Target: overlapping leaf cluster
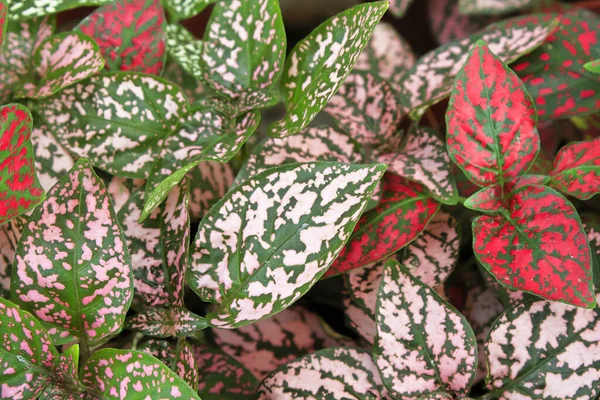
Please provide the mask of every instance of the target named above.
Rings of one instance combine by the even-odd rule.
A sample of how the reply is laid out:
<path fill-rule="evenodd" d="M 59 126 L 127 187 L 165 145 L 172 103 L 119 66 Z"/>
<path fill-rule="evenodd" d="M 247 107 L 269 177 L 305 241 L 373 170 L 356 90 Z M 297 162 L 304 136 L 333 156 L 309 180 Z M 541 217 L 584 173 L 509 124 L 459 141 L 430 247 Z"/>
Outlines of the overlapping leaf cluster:
<path fill-rule="evenodd" d="M 600 284 L 600 220 L 594 196 L 600 192 L 600 74 L 600 17 L 590 12 L 541 1 L 444 0 L 427 2 L 432 32 L 441 45 L 418 58 L 392 24 L 380 21 L 386 11 L 399 19 L 416 7 L 411 0 L 364 2 L 331 17 L 291 47 L 279 0 L 25 0 L 0 3 L 0 156 L 0 397 L 16 399 L 293 399 L 458 399 L 463 398 L 592 399 L 600 395 L 600 314 L 595 302 Z M 56 13 L 87 5 L 98 6 L 84 20 L 58 27 Z M 202 14 L 207 22 L 200 41 L 180 21 Z"/>

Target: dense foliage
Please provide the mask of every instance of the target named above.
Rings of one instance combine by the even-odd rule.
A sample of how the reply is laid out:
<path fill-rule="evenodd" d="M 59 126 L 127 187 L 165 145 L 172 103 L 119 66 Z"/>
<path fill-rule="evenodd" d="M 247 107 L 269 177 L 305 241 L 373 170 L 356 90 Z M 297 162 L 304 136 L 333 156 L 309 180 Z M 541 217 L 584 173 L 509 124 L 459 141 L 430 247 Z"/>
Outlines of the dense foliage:
<path fill-rule="evenodd" d="M 418 58 L 390 21 L 398 23 L 418 2 L 399 0 L 360 3 L 324 21 L 292 44 L 278 0 L 0 0 L 0 280 L 0 399 L 482 399 L 600 399 L 600 309 L 596 306 L 600 279 L 600 175 L 600 17 L 580 5 L 538 0 L 429 0 L 426 5 L 431 32 L 440 45 Z M 202 41 L 184 26 L 199 15 L 207 21 Z M 94 6 L 87 17 L 74 23 L 64 12 L 83 6 Z"/>

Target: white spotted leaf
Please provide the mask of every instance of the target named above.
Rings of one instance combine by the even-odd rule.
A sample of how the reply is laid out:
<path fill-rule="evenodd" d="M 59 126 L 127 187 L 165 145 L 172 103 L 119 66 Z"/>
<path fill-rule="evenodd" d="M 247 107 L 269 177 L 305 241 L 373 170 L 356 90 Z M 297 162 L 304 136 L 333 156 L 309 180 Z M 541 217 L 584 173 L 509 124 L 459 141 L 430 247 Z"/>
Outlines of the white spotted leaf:
<path fill-rule="evenodd" d="M 59 354 L 42 324 L 28 312 L 21 310 L 14 304 L 0 297 L 0 396 L 4 399 L 35 399 L 50 382 L 53 375 L 53 371 L 59 359 Z"/>
<path fill-rule="evenodd" d="M 53 0 L 49 1 L 29 0 L 15 0 L 10 2 L 9 11 L 10 18 L 16 20 L 27 20 L 35 17 L 39 17 L 51 14 L 55 14 L 64 11 L 83 6 L 101 5 L 112 2 L 114 0 Z"/>
<path fill-rule="evenodd" d="M 433 290 L 410 275 L 407 269 L 395 262 L 388 262 L 385 267 L 378 296 L 376 316 L 377 330 L 373 353 L 375 362 L 380 372 L 385 386 L 394 398 L 415 398 L 440 392 L 442 396 L 453 395 L 458 397 L 468 395 L 474 378 L 477 366 L 477 354 L 475 334 L 465 318 L 445 301 Z"/>
<path fill-rule="evenodd" d="M 187 19 L 192 17 L 202 12 L 207 6 L 216 1 L 217 0 L 166 0 L 164 4 L 168 11 L 174 16 L 179 19 Z"/>
<path fill-rule="evenodd" d="M 458 3 L 460 13 L 466 15 L 491 15 L 508 14 L 512 12 L 537 5 L 542 2 L 539 0 L 459 0 Z"/>
<path fill-rule="evenodd" d="M 49 126 L 40 119 L 34 125 L 31 135 L 31 139 L 35 155 L 35 165 L 39 181 L 46 192 L 63 176 L 72 168 L 75 162 L 72 156 L 60 143 L 54 136 Z"/>
<path fill-rule="evenodd" d="M 231 163 L 221 163 L 214 161 L 204 161 L 199 163 L 197 167 L 193 169 L 189 172 L 190 189 L 189 198 L 189 209 L 191 221 L 198 222 L 210 209 L 215 203 L 223 197 L 233 184 L 235 176 Z"/>
<path fill-rule="evenodd" d="M 60 179 L 48 193 L 44 202 L 34 211 L 25 227 L 18 247 L 12 275 L 11 290 L 12 297 L 22 308 L 31 312 L 45 324 L 55 343 L 62 343 L 70 337 L 75 337 L 85 345 L 95 345 L 121 330 L 125 316 L 133 297 L 133 280 L 131 274 L 131 261 L 124 236 L 118 223 L 107 190 L 86 159 L 80 159 L 66 176 Z"/>
<path fill-rule="evenodd" d="M 272 315 L 286 308 L 303 295 L 320 278 L 335 259 L 350 236 L 360 216 L 385 170 L 381 164 L 355 165 L 326 162 L 291 164 L 265 171 L 244 182 L 230 191 L 220 202 L 216 204 L 201 222 L 193 246 L 187 280 L 191 287 L 203 300 L 218 303 L 217 309 L 207 315 L 210 325 L 220 328 L 237 328 Z"/>
<path fill-rule="evenodd" d="M 520 304 L 508 310 L 497 319 L 492 327 L 486 342 L 486 353 L 488 360 L 489 372 L 486 381 L 490 391 L 489 398 L 503 398 L 538 399 L 554 400 L 579 398 L 592 399 L 600 394 L 600 346 L 598 340 L 600 336 L 600 310 L 575 307 L 557 302 L 535 301 Z"/>
<path fill-rule="evenodd" d="M 204 79 L 214 90 L 235 103 L 238 111 L 243 112 L 258 108 L 263 108 L 275 104 L 277 100 L 273 93 L 282 71 L 286 48 L 286 36 L 278 0 L 226 0 L 217 2 L 213 10 L 204 35 L 204 45 L 201 59 Z"/>
<path fill-rule="evenodd" d="M 160 139 L 172 131 L 178 124 L 181 116 L 187 111 L 187 100 L 178 88 L 162 79 L 142 74 L 125 72 L 102 73 L 66 89 L 54 96 L 39 102 L 38 107 L 41 116 L 52 128 L 59 141 L 74 155 L 88 158 L 93 165 L 116 176 L 138 179 L 147 178 L 160 147 L 158 143 Z"/>
<path fill-rule="evenodd" d="M 174 60 L 189 74 L 197 80 L 201 80 L 203 76 L 202 71 L 201 61 L 203 45 L 202 41 L 198 40 L 185 28 L 178 24 L 168 24 L 165 31 L 166 41 L 166 46 L 169 56 Z"/>
<path fill-rule="evenodd" d="M 256 130 L 260 121 L 260 114 L 257 110 L 251 111 L 235 119 L 206 106 L 201 106 L 190 111 L 172 134 L 166 138 L 161 148 L 158 159 L 154 162 L 146 186 L 145 204 L 141 216 L 141 220 L 145 219 L 166 197 L 171 189 L 181 181 L 189 171 L 193 169 L 202 161 L 210 161 L 227 162 L 238 152 L 246 141 Z"/>
<path fill-rule="evenodd" d="M 93 39 L 86 35 L 78 32 L 64 32 L 46 38 L 34 51 L 32 62 L 38 79 L 35 83 L 31 82 L 24 84 L 23 89 L 17 92 L 17 97 L 46 98 L 75 83 L 83 80 L 95 74 L 103 69 L 105 62 L 99 47 Z"/>
<path fill-rule="evenodd" d="M 357 5 L 327 20 L 296 45 L 287 59 L 281 83 L 287 113 L 284 118 L 270 125 L 269 132 L 271 136 L 285 137 L 299 132 L 309 124 L 335 94 L 351 71 L 367 43 L 377 24 L 385 12 L 389 4 L 386 0 L 370 3 Z"/>
<path fill-rule="evenodd" d="M 143 398 L 162 399 L 201 400 L 197 394 L 184 380 L 153 356 L 137 351 L 130 350 L 102 349 L 92 355 L 84 366 L 80 374 L 83 382 L 88 388 L 88 393 L 105 400 L 122 400 Z"/>
<path fill-rule="evenodd" d="M 267 377 L 258 388 L 258 400 L 272 400 L 288 398 L 324 399 L 335 400 L 376 400 L 385 398 L 380 391 L 381 383 L 379 375 L 369 353 L 364 350 L 340 347 L 322 350 L 305 356 L 282 366 Z"/>

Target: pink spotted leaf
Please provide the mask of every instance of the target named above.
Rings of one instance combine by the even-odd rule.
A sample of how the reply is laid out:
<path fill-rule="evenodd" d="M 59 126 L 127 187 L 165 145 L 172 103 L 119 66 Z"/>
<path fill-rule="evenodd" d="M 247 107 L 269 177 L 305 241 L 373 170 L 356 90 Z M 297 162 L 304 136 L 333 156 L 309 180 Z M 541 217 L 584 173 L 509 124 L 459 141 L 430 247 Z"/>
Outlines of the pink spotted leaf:
<path fill-rule="evenodd" d="M 374 316 L 369 315 L 367 312 L 353 302 L 353 300 L 347 290 L 342 290 L 344 312 L 349 326 L 362 338 L 371 344 L 374 342 L 376 334 L 376 326 Z"/>
<path fill-rule="evenodd" d="M 376 314 L 377 332 L 373 350 L 374 360 L 381 374 L 384 384 L 394 398 L 409 398 L 427 396 L 440 392 L 443 398 L 451 394 L 459 397 L 467 395 L 474 379 L 477 366 L 477 346 L 474 332 L 463 315 L 447 303 L 433 290 L 410 275 L 409 271 L 394 261 L 385 265 L 378 297 Z"/>
<path fill-rule="evenodd" d="M 78 344 L 74 344 L 67 349 L 63 354 L 60 354 L 54 372 L 52 383 L 43 391 L 38 400 L 72 400 L 79 399 L 85 389 L 79 380 L 79 359 L 80 353 Z"/>
<path fill-rule="evenodd" d="M 145 310 L 128 319 L 127 324 L 127 328 L 141 332 L 149 336 L 161 338 L 172 337 L 184 337 L 201 330 L 205 329 L 208 325 L 204 318 L 194 314 L 183 307 L 172 306 L 168 308 L 154 308 Z"/>
<path fill-rule="evenodd" d="M 591 308 L 595 306 L 591 267 L 591 254 L 586 235 L 577 212 L 571 203 L 553 189 L 540 185 L 527 185 L 512 191 L 511 195 L 505 203 L 506 209 L 500 215 L 479 217 L 473 221 L 473 249 L 479 261 L 501 284 L 513 289 L 523 290 L 544 298 L 583 307 Z"/>
<path fill-rule="evenodd" d="M 214 161 L 205 161 L 199 163 L 197 167 L 193 169 L 189 172 L 190 191 L 189 196 L 188 205 L 191 221 L 197 222 L 206 215 L 212 206 L 216 203 L 224 196 L 234 183 L 234 171 L 231 163 L 221 163 Z"/>
<path fill-rule="evenodd" d="M 12 298 L 25 309 L 31 312 L 49 328 L 49 332 L 56 343 L 64 343 L 71 335 L 87 345 L 99 343 L 121 330 L 125 316 L 133 297 L 133 280 L 131 274 L 131 261 L 124 236 L 118 223 L 106 188 L 96 175 L 87 159 L 80 159 L 66 176 L 60 179 L 48 193 L 46 200 L 34 211 L 23 232 L 17 251 L 12 275 L 11 290 Z"/>
<path fill-rule="evenodd" d="M 438 212 L 440 205 L 432 199 L 422 186 L 391 173 L 387 173 L 384 178 L 384 183 L 382 200 L 377 207 L 362 216 L 350 239 L 336 260 L 327 272 L 325 276 L 332 276 L 382 260 L 397 252 L 416 238 L 425 228 L 430 219 Z"/>
<path fill-rule="evenodd" d="M 175 351 L 175 356 L 172 362 L 171 368 L 175 373 L 187 383 L 189 387 L 196 391 L 198 390 L 199 378 L 199 369 L 196 361 L 194 347 L 189 342 L 184 339 L 180 339 L 177 344 Z"/>
<path fill-rule="evenodd" d="M 160 0 L 118 0 L 112 3 L 107 4 L 97 9 L 78 25 L 77 29 L 94 39 L 98 45 L 106 63 L 106 68 L 115 71 L 134 71 L 157 75 L 161 74 L 165 60 L 165 44 L 164 40 L 165 20 L 164 12 Z"/>
<path fill-rule="evenodd" d="M 0 226 L 0 297 L 6 298 L 10 298 L 10 293 L 11 267 L 14 261 L 15 253 L 23 229 L 27 221 L 26 217 L 17 217 L 5 224 Z"/>
<path fill-rule="evenodd" d="M 550 185 L 565 194 L 584 200 L 588 200 L 600 192 L 600 137 L 591 141 L 570 143 L 562 148 L 558 153 L 555 159 L 553 167 L 549 174 L 551 178 Z"/>
<path fill-rule="evenodd" d="M 32 118 L 28 108 L 18 104 L 11 104 L 0 107 L 0 226 L 26 212 L 40 203 L 44 198 L 44 191 L 39 182 L 35 168 L 35 159 L 31 140 Z"/>
<path fill-rule="evenodd" d="M 35 155 L 35 166 L 41 186 L 47 191 L 64 175 L 72 168 L 75 162 L 73 157 L 60 143 L 56 138 L 48 125 L 39 119 L 37 119 L 35 125 L 31 133 L 31 139 Z"/>
<path fill-rule="evenodd" d="M 489 15 L 508 14 L 512 12 L 538 5 L 539 0 L 505 0 L 501 1 L 495 0 L 460 0 L 458 1 L 460 12 L 465 15 Z"/>
<path fill-rule="evenodd" d="M 446 117 L 448 130 L 447 139 L 447 148 L 451 158 L 465 173 L 470 180 L 481 186 L 496 184 L 503 186 L 506 181 L 526 172 L 532 165 L 539 151 L 540 141 L 535 125 L 537 121 L 536 111 L 530 98 L 519 79 L 481 40 L 472 49 L 463 67 L 458 74 L 453 89 Z"/>

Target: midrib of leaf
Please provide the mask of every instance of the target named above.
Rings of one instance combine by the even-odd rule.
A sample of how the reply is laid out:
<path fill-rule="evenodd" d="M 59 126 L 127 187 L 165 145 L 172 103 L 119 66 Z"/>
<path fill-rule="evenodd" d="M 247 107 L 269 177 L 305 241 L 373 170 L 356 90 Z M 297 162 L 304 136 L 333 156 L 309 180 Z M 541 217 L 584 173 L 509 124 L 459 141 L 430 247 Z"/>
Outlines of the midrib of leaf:
<path fill-rule="evenodd" d="M 81 232 L 81 222 L 83 215 L 83 208 L 82 203 L 84 190 L 82 189 L 84 176 L 84 171 L 80 169 L 78 182 L 79 188 L 79 200 L 78 207 L 80 216 L 77 220 L 76 238 L 80 240 L 75 247 L 73 253 L 72 275 L 73 283 L 75 287 L 73 291 L 75 309 L 77 321 L 77 330 L 79 331 L 79 335 L 81 346 L 81 365 L 85 364 L 89 355 L 89 347 L 87 335 L 84 327 L 82 313 L 83 310 L 79 293 L 79 268 L 76 261 L 80 259 L 79 251 L 81 244 L 82 237 Z M 102 252 L 101 249 L 98 254 Z"/>

